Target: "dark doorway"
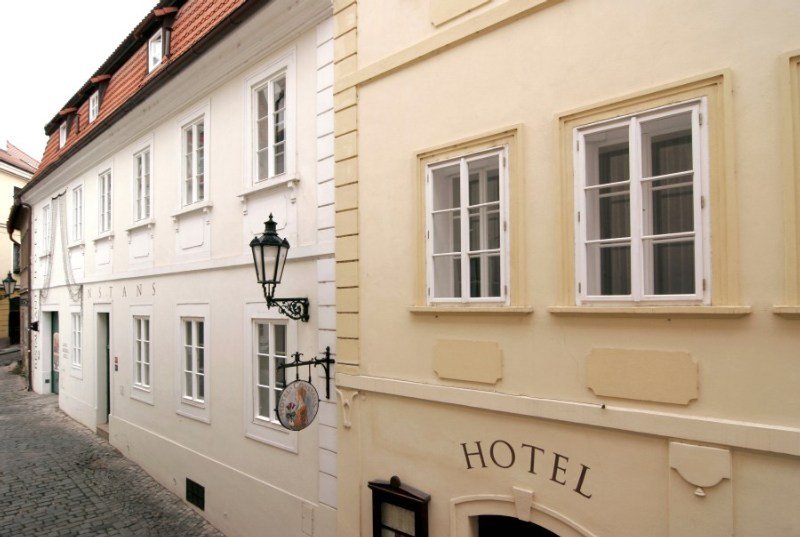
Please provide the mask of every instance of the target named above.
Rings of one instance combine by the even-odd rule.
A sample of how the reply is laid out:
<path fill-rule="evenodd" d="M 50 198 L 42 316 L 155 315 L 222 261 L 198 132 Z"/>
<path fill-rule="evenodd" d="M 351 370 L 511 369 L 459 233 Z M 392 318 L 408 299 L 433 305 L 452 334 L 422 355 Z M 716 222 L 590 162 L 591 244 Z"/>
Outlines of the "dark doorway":
<path fill-rule="evenodd" d="M 104 415 L 106 424 L 111 411 L 111 393 L 110 386 L 111 382 L 110 375 L 111 370 L 110 355 L 110 330 L 109 313 L 97 313 L 97 345 L 98 355 L 97 357 L 99 366 L 98 377 L 99 381 L 105 385 L 100 385 L 99 396 L 100 400 L 105 406 Z"/>
<path fill-rule="evenodd" d="M 479 537 L 558 537 L 558 535 L 533 523 L 525 522 L 515 518 L 495 515 L 483 515 L 478 517 L 478 533 Z"/>
<path fill-rule="evenodd" d="M 10 344 L 19 344 L 20 340 L 20 320 L 19 297 L 9 299 L 9 312 L 8 325 Z"/>
<path fill-rule="evenodd" d="M 55 394 L 59 394 L 59 373 L 60 351 L 59 320 L 58 312 L 52 312 L 51 314 L 51 392 Z"/>

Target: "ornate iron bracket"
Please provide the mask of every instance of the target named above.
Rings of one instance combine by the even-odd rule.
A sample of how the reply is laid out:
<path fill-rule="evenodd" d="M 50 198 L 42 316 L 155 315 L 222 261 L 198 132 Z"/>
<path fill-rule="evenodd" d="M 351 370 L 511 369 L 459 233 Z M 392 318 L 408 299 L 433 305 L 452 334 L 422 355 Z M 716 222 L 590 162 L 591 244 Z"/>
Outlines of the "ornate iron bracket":
<path fill-rule="evenodd" d="M 290 368 L 298 368 L 304 366 L 309 366 L 308 374 L 309 382 L 311 382 L 311 366 L 322 366 L 325 372 L 326 386 L 326 399 L 330 399 L 330 384 L 331 380 L 330 369 L 331 365 L 335 363 L 335 359 L 331 358 L 330 347 L 326 346 L 324 357 L 316 358 L 305 361 L 300 360 L 302 353 L 296 352 L 292 356 L 294 361 L 275 366 L 278 371 Z M 295 376 L 299 379 L 299 371 Z"/>
<path fill-rule="evenodd" d="M 277 307 L 279 311 L 288 317 L 294 320 L 299 320 L 305 322 L 309 322 L 309 302 L 308 298 L 274 298 L 269 295 L 266 286 L 263 286 L 264 294 L 268 308 Z"/>

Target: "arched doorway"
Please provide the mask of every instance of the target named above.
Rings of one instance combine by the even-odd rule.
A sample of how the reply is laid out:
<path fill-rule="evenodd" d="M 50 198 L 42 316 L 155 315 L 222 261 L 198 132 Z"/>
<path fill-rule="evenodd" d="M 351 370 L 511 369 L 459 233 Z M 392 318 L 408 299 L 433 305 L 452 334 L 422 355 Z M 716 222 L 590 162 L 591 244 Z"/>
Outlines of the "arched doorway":
<path fill-rule="evenodd" d="M 531 522 L 526 522 L 512 517 L 497 515 L 482 515 L 478 517 L 478 537 L 559 537 L 558 535 L 538 525 Z"/>

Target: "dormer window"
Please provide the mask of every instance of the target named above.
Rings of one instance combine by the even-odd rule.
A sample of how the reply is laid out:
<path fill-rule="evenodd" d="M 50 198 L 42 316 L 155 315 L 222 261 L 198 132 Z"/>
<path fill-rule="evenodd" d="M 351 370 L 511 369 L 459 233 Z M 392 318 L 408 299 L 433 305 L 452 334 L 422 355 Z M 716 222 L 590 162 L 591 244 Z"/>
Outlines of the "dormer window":
<path fill-rule="evenodd" d="M 59 130 L 59 148 L 63 148 L 66 143 L 67 137 L 67 122 L 65 121 L 60 124 Z"/>
<path fill-rule="evenodd" d="M 160 28 L 149 40 L 148 49 L 148 72 L 152 72 L 154 70 L 161 64 L 163 57 L 163 32 Z"/>
<path fill-rule="evenodd" d="M 96 119 L 99 113 L 100 95 L 98 90 L 93 93 L 90 97 L 89 102 L 88 121 L 91 123 Z"/>

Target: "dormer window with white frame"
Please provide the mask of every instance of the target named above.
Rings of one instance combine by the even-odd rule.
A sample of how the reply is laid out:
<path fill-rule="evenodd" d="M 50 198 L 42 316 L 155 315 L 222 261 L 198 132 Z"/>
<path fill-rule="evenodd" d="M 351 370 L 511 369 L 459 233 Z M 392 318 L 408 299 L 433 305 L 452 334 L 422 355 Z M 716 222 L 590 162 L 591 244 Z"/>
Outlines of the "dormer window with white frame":
<path fill-rule="evenodd" d="M 159 29 L 148 41 L 148 72 L 154 71 L 162 62 L 164 54 L 163 39 L 163 30 Z"/>
<path fill-rule="evenodd" d="M 269 180 L 292 176 L 295 170 L 294 153 L 295 140 L 294 123 L 294 54 L 288 54 L 271 63 L 246 79 L 246 86 L 249 96 L 247 103 L 248 130 L 246 134 L 248 151 L 247 173 L 250 187 Z"/>
<path fill-rule="evenodd" d="M 59 129 L 59 148 L 63 148 L 65 145 L 67 140 L 68 128 L 67 121 L 65 121 L 60 124 Z"/>
<path fill-rule="evenodd" d="M 597 302 L 657 303 L 666 301 L 692 303 L 710 303 L 710 237 L 708 233 L 708 141 L 707 126 L 704 122 L 706 103 L 704 99 L 657 109 L 578 128 L 574 132 L 575 197 L 576 207 L 576 284 L 578 304 Z"/>
<path fill-rule="evenodd" d="M 100 99 L 100 95 L 99 90 L 92 93 L 89 100 L 88 119 L 89 123 L 92 123 L 97 117 L 99 113 Z"/>

